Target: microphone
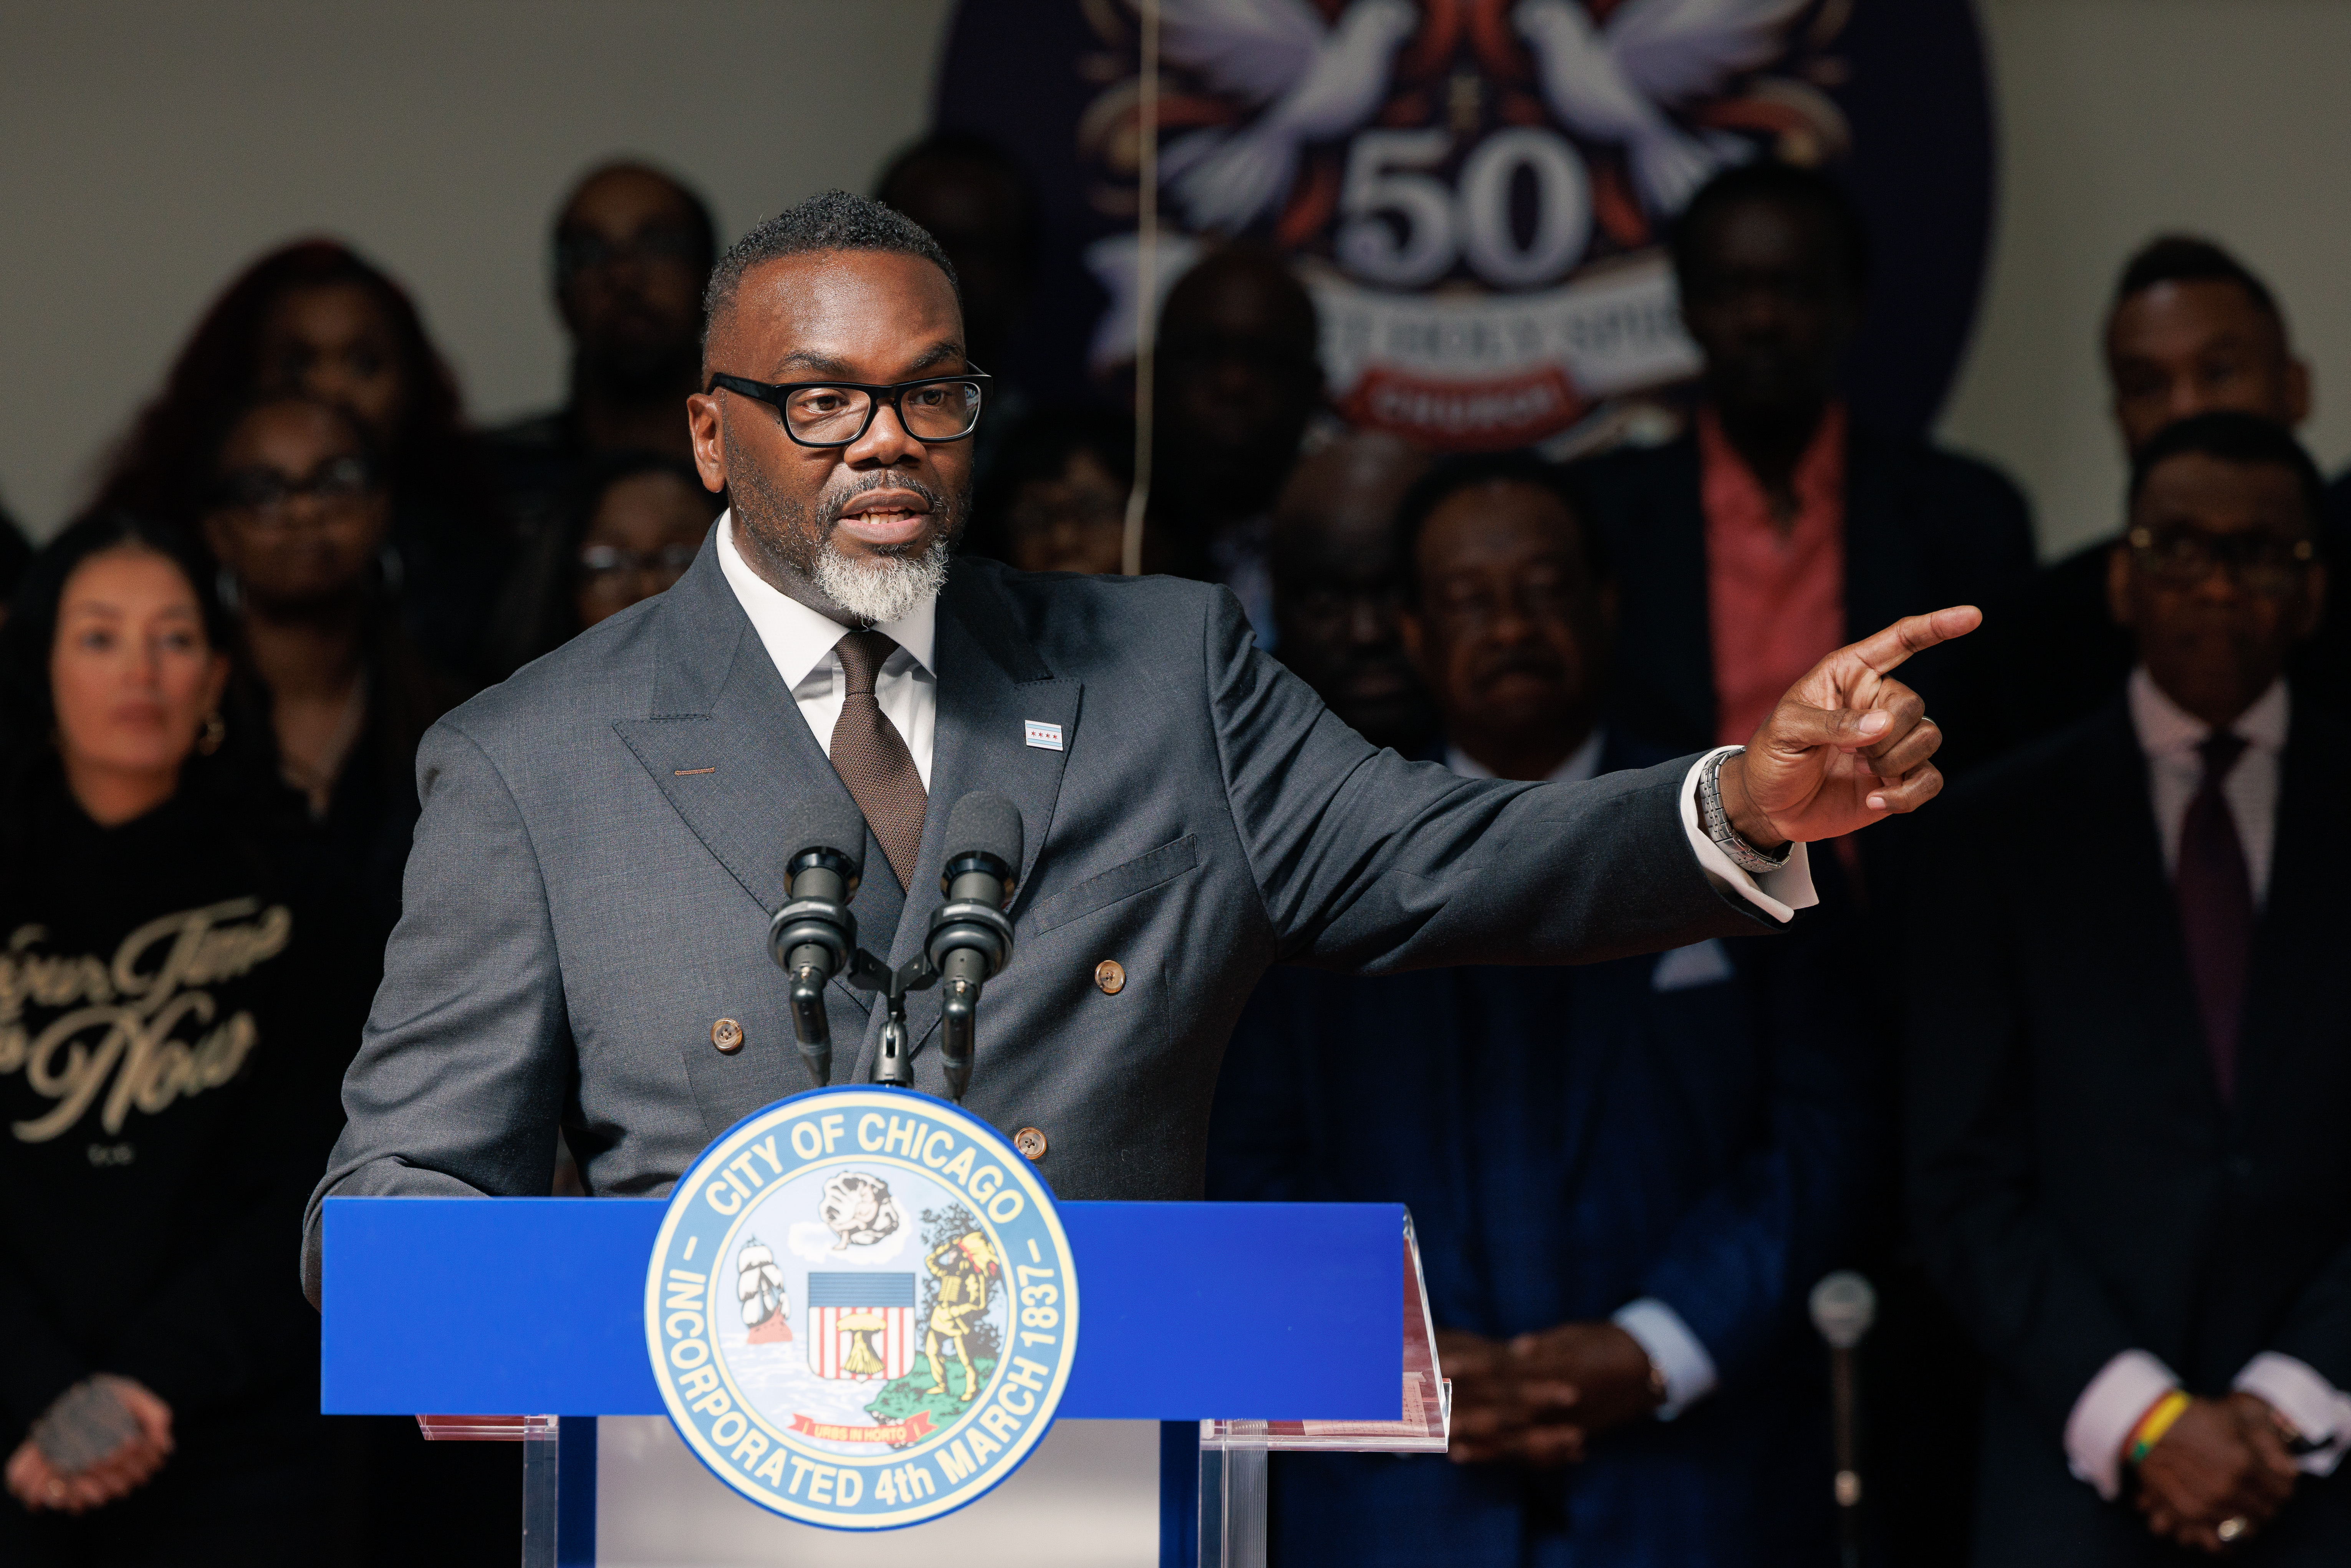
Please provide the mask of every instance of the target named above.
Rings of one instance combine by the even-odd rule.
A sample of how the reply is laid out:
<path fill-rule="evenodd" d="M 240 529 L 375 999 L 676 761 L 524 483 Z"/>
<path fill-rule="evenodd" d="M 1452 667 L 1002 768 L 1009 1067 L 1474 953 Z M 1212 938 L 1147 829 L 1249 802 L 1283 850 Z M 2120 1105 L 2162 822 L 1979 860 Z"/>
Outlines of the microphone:
<path fill-rule="evenodd" d="M 1833 1414 L 1836 1464 L 1834 1493 L 1840 1515 L 1841 1561 L 1845 1568 L 1859 1568 L 1863 1545 L 1859 1511 L 1863 1486 L 1857 1462 L 1857 1369 L 1854 1354 L 1874 1323 L 1876 1302 L 1874 1288 L 1862 1274 L 1842 1270 L 1821 1280 L 1809 1297 L 1810 1317 L 1831 1351 Z"/>
<path fill-rule="evenodd" d="M 787 902 L 772 919 L 768 935 L 769 954 L 790 978 L 790 1005 L 799 1051 L 815 1087 L 823 1087 L 830 1080 L 831 1043 L 823 992 L 828 981 L 849 967 L 857 950 L 856 919 L 847 905 L 860 885 L 867 826 L 854 803 L 834 797 L 798 801 L 785 820 L 785 841 L 796 846 L 787 864 L 789 890 Z"/>
<path fill-rule="evenodd" d="M 976 1044 L 976 1011 L 983 983 L 1002 970 L 1013 952 L 1013 928 L 1001 909 L 1015 892 L 1024 848 L 1023 824 L 1016 805 L 1000 794 L 986 790 L 968 793 L 956 802 L 949 821 L 941 889 L 947 901 L 933 915 L 925 953 L 944 981 L 940 1054 L 951 1098 L 959 1103 L 970 1078 Z"/>

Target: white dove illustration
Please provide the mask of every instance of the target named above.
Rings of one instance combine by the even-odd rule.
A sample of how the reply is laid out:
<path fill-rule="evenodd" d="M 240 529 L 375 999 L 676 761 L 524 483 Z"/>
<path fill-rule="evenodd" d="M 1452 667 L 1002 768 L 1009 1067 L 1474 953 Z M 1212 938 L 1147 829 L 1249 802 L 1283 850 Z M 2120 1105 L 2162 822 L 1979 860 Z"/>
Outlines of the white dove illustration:
<path fill-rule="evenodd" d="M 1641 199 L 1653 214 L 1674 214 L 1718 168 L 1740 155 L 1743 144 L 1726 135 L 1699 138 L 1676 125 L 1664 111 L 1710 92 L 1730 75 L 1766 63 L 1779 49 L 1782 26 L 1808 0 L 1625 0 L 1598 29 L 1578 0 L 1520 0 L 1511 19 L 1536 56 L 1542 95 L 1562 121 L 1590 140 L 1624 144 Z"/>
<path fill-rule="evenodd" d="M 1196 131 L 1172 142 L 1161 155 L 1161 180 L 1183 205 L 1193 228 L 1238 231 L 1280 204 L 1290 192 L 1302 143 L 1342 136 L 1370 120 L 1385 97 L 1393 55 L 1418 26 L 1418 10 L 1407 0 L 1356 0 L 1329 26 L 1305 0 L 1162 0 L 1162 48 L 1167 59 L 1198 72 L 1215 91 L 1267 109 L 1246 126 Z"/>

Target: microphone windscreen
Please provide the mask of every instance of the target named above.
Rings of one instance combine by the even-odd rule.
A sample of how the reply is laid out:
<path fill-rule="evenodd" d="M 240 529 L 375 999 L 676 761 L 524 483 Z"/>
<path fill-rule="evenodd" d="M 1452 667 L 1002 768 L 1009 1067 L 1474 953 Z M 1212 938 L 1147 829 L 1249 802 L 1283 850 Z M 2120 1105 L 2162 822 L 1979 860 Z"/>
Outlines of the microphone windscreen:
<path fill-rule="evenodd" d="M 787 811 L 783 826 L 783 843 L 788 859 L 811 849 L 828 849 L 844 857 L 850 864 L 849 881 L 861 881 L 867 825 L 852 800 L 828 795 L 799 800 Z"/>
<path fill-rule="evenodd" d="M 1872 1327 L 1876 1305 L 1874 1289 L 1865 1276 L 1850 1270 L 1840 1270 L 1825 1277 L 1813 1288 L 1809 1300 L 1810 1315 L 1817 1331 L 1833 1349 L 1850 1350 L 1857 1346 Z"/>
<path fill-rule="evenodd" d="M 973 852 L 986 853 L 998 859 L 1015 877 L 1021 869 L 1024 846 L 1023 825 L 1018 808 L 1007 798 L 994 791 L 980 790 L 967 794 L 957 801 L 950 817 L 946 841 L 947 860 Z"/>

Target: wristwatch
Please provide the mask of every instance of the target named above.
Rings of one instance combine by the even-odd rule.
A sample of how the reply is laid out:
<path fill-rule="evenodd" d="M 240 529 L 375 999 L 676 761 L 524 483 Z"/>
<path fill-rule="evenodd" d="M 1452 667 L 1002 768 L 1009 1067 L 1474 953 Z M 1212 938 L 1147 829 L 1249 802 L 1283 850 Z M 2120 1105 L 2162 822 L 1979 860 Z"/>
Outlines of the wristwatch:
<path fill-rule="evenodd" d="M 1744 754 L 1744 747 L 1723 749 L 1709 757 L 1701 768 L 1698 784 L 1698 800 L 1701 820 L 1709 837 L 1740 869 L 1753 876 L 1763 876 L 1785 868 L 1792 853 L 1793 841 L 1782 844 L 1777 852 L 1770 854 L 1757 849 L 1739 833 L 1723 805 L 1719 787 L 1719 768 L 1730 756 Z"/>

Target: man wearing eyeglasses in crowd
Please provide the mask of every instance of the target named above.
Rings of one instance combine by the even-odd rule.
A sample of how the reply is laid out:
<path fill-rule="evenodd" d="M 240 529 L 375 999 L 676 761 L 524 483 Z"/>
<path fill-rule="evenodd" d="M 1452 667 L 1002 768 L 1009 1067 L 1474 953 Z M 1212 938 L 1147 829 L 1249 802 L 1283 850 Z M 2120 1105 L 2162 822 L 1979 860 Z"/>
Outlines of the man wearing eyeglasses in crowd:
<path fill-rule="evenodd" d="M 595 1194 L 659 1194 L 720 1128 L 808 1083 L 765 932 L 786 894 L 792 808 L 810 797 L 846 796 L 870 829 L 855 912 L 864 944 L 899 961 L 920 946 L 940 894 L 951 808 L 970 790 L 999 791 L 1020 811 L 1026 848 L 1010 908 L 1019 947 L 982 1002 L 970 1109 L 1008 1132 L 1061 1196 L 1180 1199 L 1201 1192 L 1209 1103 L 1227 1036 L 1257 977 L 1280 957 L 1347 969 L 1573 961 L 1773 929 L 1813 900 L 1802 841 L 1848 832 L 1931 799 L 1939 732 L 1891 672 L 1911 653 L 1973 628 L 1972 608 L 1916 617 L 1823 661 L 1757 732 L 1754 743 L 1576 785 L 1472 780 L 1372 747 L 1262 652 L 1229 592 L 1186 580 L 1024 574 L 977 558 L 955 559 L 988 377 L 967 359 L 952 266 L 929 235 L 890 208 L 835 191 L 752 229 L 713 272 L 703 387 L 686 404 L 703 484 L 733 502 L 676 586 L 611 618 L 444 720 L 419 751 L 423 810 L 384 982 L 343 1094 L 350 1123 L 317 1195 L 545 1193 L 559 1126 Z M 884 1012 L 836 981 L 825 991 L 840 1082 L 872 1078 Z M 935 988 L 907 1001 L 915 1086 L 943 1093 Z M 316 1201 L 304 1255 L 314 1300 L 320 1273 Z"/>
<path fill-rule="evenodd" d="M 2137 454 L 2126 533 L 2109 557 L 2108 600 L 2138 651 L 2126 689 L 2098 716 L 1968 781 L 1929 830 L 1937 891 L 1917 905 L 1908 979 L 1914 1228 L 1936 1280 L 1995 1368 L 1986 1400 L 1976 1562 L 2121 1564 L 2153 1561 L 2147 1531 L 2205 1552 L 2242 1549 L 2262 1564 L 2351 1562 L 2351 1484 L 2334 1473 L 2351 1431 L 2351 1026 L 2340 1000 L 2351 849 L 2338 817 L 2351 741 L 2286 680 L 2289 653 L 2323 613 L 2328 576 L 2317 550 L 2319 472 L 2285 428 L 2249 413 L 2210 413 L 2167 427 Z"/>

